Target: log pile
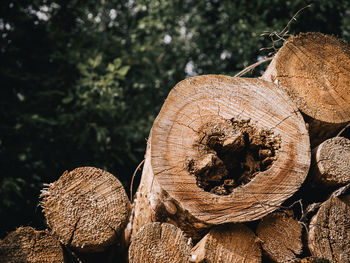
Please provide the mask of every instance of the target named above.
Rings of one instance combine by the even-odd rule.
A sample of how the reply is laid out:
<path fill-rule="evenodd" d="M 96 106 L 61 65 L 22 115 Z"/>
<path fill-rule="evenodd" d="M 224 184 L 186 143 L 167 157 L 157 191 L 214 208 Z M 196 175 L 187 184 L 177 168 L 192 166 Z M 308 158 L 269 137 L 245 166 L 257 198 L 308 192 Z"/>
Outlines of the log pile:
<path fill-rule="evenodd" d="M 284 262 L 307 263 L 325 262 L 350 263 L 350 139 L 339 136 L 350 121 L 350 46 L 336 37 L 315 33 L 304 33 L 289 38 L 275 55 L 261 78 L 241 78 L 218 75 L 197 76 L 181 81 L 171 90 L 149 134 L 140 184 L 131 204 L 120 182 L 108 172 L 92 167 L 83 167 L 64 173 L 56 182 L 49 184 L 41 193 L 41 204 L 49 227 L 43 233 L 51 239 L 47 242 L 35 241 L 41 236 L 37 230 L 24 231 L 20 228 L 0 241 L 0 262 L 18 262 L 21 257 L 32 258 L 22 262 L 67 262 L 60 249 L 65 248 L 79 262 L 257 262 Z"/>

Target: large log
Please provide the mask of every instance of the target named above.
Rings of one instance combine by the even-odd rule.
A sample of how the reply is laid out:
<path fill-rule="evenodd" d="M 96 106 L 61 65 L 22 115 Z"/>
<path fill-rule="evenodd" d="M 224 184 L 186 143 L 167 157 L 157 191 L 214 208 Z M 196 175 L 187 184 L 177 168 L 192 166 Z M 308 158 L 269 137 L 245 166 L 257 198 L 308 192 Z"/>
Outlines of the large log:
<path fill-rule="evenodd" d="M 257 229 L 257 235 L 261 241 L 262 247 L 264 251 L 270 259 L 274 262 L 288 262 L 293 260 L 302 253 L 303 244 L 302 241 L 302 227 L 297 220 L 293 218 L 291 211 L 285 211 L 283 212 L 276 212 L 266 216 L 259 223 Z"/>
<path fill-rule="evenodd" d="M 50 235 L 48 231 L 38 231 L 31 227 L 19 227 L 17 230 L 10 233 L 2 240 L 0 240 L 0 262 L 5 263 L 16 263 L 20 262 L 33 263 L 61 263 L 65 262 L 64 253 L 63 249 L 60 244 L 56 238 Z"/>
<path fill-rule="evenodd" d="M 246 262 L 253 263 L 260 263 L 262 259 L 262 255 L 259 241 L 253 231 L 243 224 L 230 224 L 228 225 L 224 225 L 212 228 L 209 233 L 196 244 L 191 253 L 191 262 L 222 263 L 242 263 Z"/>
<path fill-rule="evenodd" d="M 312 219 L 309 226 L 308 241 L 308 246 L 312 255 L 318 257 L 327 259 L 333 263 L 346 263 L 350 262 L 350 196 L 348 193 L 343 195 L 340 190 L 349 188 L 349 185 L 334 192 L 327 201 L 323 203 L 317 213 Z"/>
<path fill-rule="evenodd" d="M 133 238 L 129 248 L 129 263 L 150 263 L 154 262 L 161 263 L 171 263 L 176 262 L 181 263 L 185 263 L 189 262 L 192 245 L 191 240 L 185 237 L 182 231 L 178 228 L 171 224 L 155 222 L 146 225 L 142 227 L 134 238 Z"/>
<path fill-rule="evenodd" d="M 311 144 L 315 146 L 322 142 L 322 141 L 335 135 L 337 131 L 344 126 L 350 121 L 350 94 L 349 90 L 350 80 L 350 48 L 348 44 L 332 36 L 319 33 L 302 33 L 297 36 L 291 36 L 278 51 L 265 72 L 262 77 L 263 79 L 274 82 L 286 91 L 299 108 L 305 115 L 310 125 Z"/>
<path fill-rule="evenodd" d="M 90 167 L 77 168 L 70 172 L 66 171 L 56 182 L 50 184 L 48 188 L 44 189 L 41 194 L 43 211 L 48 224 L 51 229 L 53 234 L 64 244 L 77 251 L 86 252 L 93 252 L 100 251 L 117 242 L 121 238 L 129 217 L 130 211 L 130 203 L 123 187 L 119 180 L 111 174 L 98 168 Z"/>
<path fill-rule="evenodd" d="M 179 226 L 188 236 L 197 239 L 203 236 L 203 230 L 213 225 L 231 222 L 240 222 L 256 220 L 273 211 L 299 188 L 306 176 L 310 163 L 310 150 L 308 134 L 302 117 L 294 105 L 289 101 L 288 96 L 273 84 L 259 79 L 247 79 L 213 75 L 193 77 L 178 83 L 170 93 L 153 125 L 149 139 L 141 181 L 133 205 L 133 211 L 128 229 L 133 237 L 140 227 L 147 223 L 156 221 L 169 222 Z"/>
<path fill-rule="evenodd" d="M 314 187 L 321 185 L 328 188 L 338 187 L 350 183 L 350 140 L 346 138 L 342 137 L 333 137 L 323 142 L 312 150 L 312 160 L 311 171 L 310 171 L 312 183 Z"/>

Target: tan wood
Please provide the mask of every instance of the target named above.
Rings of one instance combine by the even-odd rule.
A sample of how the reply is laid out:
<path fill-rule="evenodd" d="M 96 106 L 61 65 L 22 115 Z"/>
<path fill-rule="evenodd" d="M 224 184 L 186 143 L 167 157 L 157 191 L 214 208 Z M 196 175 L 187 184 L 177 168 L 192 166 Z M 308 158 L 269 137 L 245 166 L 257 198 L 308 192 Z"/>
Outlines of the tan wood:
<path fill-rule="evenodd" d="M 330 261 L 325 259 L 314 257 L 311 256 L 311 257 L 302 258 L 302 259 L 299 258 L 289 262 L 290 263 L 331 263 Z"/>
<path fill-rule="evenodd" d="M 43 211 L 48 224 L 51 229 L 53 234 L 58 237 L 61 243 L 70 247 L 75 250 L 85 252 L 100 251 L 117 242 L 122 235 L 130 214 L 130 203 L 123 187 L 119 180 L 111 174 L 103 170 L 92 167 L 79 167 L 70 172 L 66 171 L 56 182 L 50 184 L 48 188 L 43 190 L 41 195 Z"/>
<path fill-rule="evenodd" d="M 350 183 L 350 140 L 346 138 L 342 137 L 333 137 L 325 141 L 312 150 L 312 164 L 311 169 L 312 183 L 314 187 L 321 185 L 327 187 L 338 187 Z"/>
<path fill-rule="evenodd" d="M 285 90 L 301 111 L 305 114 L 310 126 L 310 133 L 312 145 L 317 145 L 325 139 L 335 135 L 338 130 L 346 125 L 350 120 L 350 48 L 348 44 L 336 37 L 319 33 L 302 33 L 298 35 L 290 37 L 279 50 L 276 54 L 262 77 L 264 79 L 275 83 Z"/>
<path fill-rule="evenodd" d="M 302 117 L 287 95 L 273 84 L 259 79 L 248 79 L 214 75 L 207 75 L 190 78 L 178 83 L 170 93 L 152 127 L 140 185 L 134 200 L 132 217 L 128 227 L 132 237 L 142 225 L 154 221 L 170 222 L 181 228 L 188 236 L 197 239 L 204 235 L 202 231 L 212 225 L 233 222 L 240 222 L 256 220 L 273 211 L 299 188 L 306 176 L 310 163 L 310 150 L 308 134 Z"/>
<path fill-rule="evenodd" d="M 61 263 L 65 262 L 63 249 L 57 239 L 50 235 L 49 231 L 38 231 L 31 227 L 20 227 L 15 231 L 11 232 L 2 240 L 0 240 L 0 262 L 5 263 L 16 263 L 20 262 L 33 263 Z"/>
<path fill-rule="evenodd" d="M 237 223 L 239 224 L 234 224 L 224 225 L 212 228 L 209 233 L 196 244 L 191 253 L 191 262 L 222 263 L 242 263 L 246 262 L 253 263 L 260 263 L 262 259 L 262 255 L 259 241 L 255 234 L 247 226 Z"/>
<path fill-rule="evenodd" d="M 350 262 L 350 217 L 350 194 L 341 195 L 333 194 L 330 198 L 322 204 L 316 215 L 312 219 L 309 226 L 308 241 L 308 246 L 313 256 L 327 259 L 333 263 L 343 263 Z"/>
<path fill-rule="evenodd" d="M 192 246 L 191 240 L 185 237 L 182 231 L 178 228 L 171 224 L 155 222 L 143 226 L 132 240 L 129 249 L 129 263 L 150 263 L 154 262 L 161 263 L 171 263 L 175 262 L 182 263 L 189 262 L 190 253 Z"/>
<path fill-rule="evenodd" d="M 289 211 L 285 212 L 276 212 L 266 216 L 259 223 L 257 229 L 257 235 L 261 241 L 262 247 L 267 256 L 274 262 L 288 262 L 297 258 L 295 257 L 302 253 L 303 244 L 302 241 L 302 227 Z"/>

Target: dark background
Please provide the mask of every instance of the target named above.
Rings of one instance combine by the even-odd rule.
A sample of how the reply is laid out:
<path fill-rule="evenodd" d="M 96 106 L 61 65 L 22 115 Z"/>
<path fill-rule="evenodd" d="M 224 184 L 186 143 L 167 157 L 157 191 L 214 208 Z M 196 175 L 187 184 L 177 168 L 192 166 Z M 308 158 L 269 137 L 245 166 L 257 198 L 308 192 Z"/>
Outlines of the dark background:
<path fill-rule="evenodd" d="M 258 51 L 262 48 L 270 47 L 272 43 L 268 36 L 260 36 L 264 31 L 280 32 L 297 11 L 313 1 L 295 1 L 262 0 L 252 1 L 204 0 L 162 1 L 158 0 L 136 1 L 113 0 L 109 1 L 75 0 L 71 1 L 1 0 L 0 9 L 0 239 L 17 227 L 29 225 L 42 229 L 46 226 L 39 205 L 39 195 L 44 183 L 54 182 L 65 171 L 81 166 L 95 166 L 109 171 L 120 179 L 128 192 L 133 171 L 143 159 L 147 137 L 153 121 L 169 91 L 176 83 L 189 76 L 211 73 L 233 75 L 245 67 L 268 55 L 272 50 Z M 289 32 L 294 35 L 300 32 L 315 31 L 332 34 L 345 40 L 350 41 L 350 2 L 346 0 L 319 0 L 299 14 L 289 27 Z M 260 67 L 246 76 L 251 77 L 260 75 L 264 67 Z M 275 43 L 277 47 L 281 45 L 280 41 Z"/>

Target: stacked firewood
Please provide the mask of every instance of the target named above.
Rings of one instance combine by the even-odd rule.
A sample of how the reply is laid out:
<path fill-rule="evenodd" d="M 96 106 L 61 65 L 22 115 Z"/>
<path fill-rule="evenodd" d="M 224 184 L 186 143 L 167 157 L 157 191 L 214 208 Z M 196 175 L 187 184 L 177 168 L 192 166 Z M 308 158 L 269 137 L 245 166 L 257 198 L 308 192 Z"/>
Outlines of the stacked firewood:
<path fill-rule="evenodd" d="M 91 167 L 82 167 L 66 173 L 42 190 L 41 202 L 49 230 L 37 231 L 29 227 L 21 227 L 0 242 L 0 262 L 68 262 L 66 253 L 70 253 L 77 262 L 227 262 L 322 262 L 349 263 L 350 257 L 350 140 L 342 136 L 350 121 L 350 48 L 348 44 L 332 36 L 315 33 L 304 33 L 289 38 L 274 56 L 263 76 L 257 79 L 211 75 L 193 77 L 180 82 L 171 91 L 154 123 L 148 140 L 140 185 L 131 204 L 119 180 L 106 171 Z"/>

